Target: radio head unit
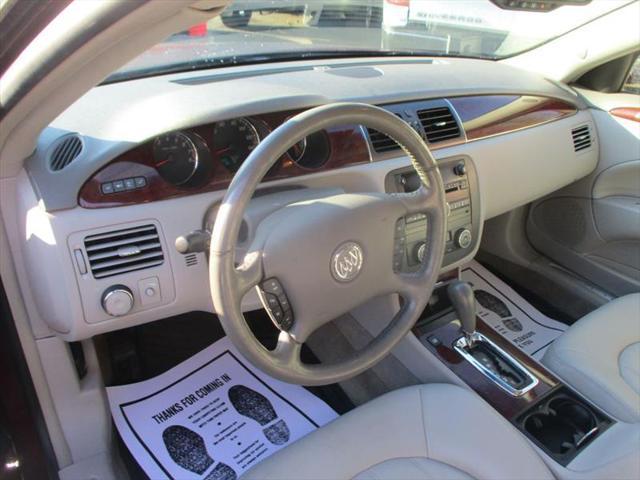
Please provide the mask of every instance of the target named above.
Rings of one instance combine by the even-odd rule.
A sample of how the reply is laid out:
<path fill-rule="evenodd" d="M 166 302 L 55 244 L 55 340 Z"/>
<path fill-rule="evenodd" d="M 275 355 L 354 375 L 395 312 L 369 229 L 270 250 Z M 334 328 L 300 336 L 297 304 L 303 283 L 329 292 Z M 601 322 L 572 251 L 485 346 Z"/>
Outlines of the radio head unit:
<path fill-rule="evenodd" d="M 479 240 L 479 201 L 479 196 L 476 171 L 472 161 L 468 156 L 456 156 L 438 162 L 443 181 L 447 206 L 447 226 L 445 254 L 442 267 L 451 265 L 473 252 Z M 397 220 L 393 267 L 395 272 L 411 272 L 417 270 L 423 258 L 426 247 L 425 242 L 428 225 L 426 215 L 422 214 L 413 214 Z M 420 188 L 420 179 L 414 170 L 410 167 L 391 172 L 386 179 L 386 188 L 388 192 L 411 192 Z"/>

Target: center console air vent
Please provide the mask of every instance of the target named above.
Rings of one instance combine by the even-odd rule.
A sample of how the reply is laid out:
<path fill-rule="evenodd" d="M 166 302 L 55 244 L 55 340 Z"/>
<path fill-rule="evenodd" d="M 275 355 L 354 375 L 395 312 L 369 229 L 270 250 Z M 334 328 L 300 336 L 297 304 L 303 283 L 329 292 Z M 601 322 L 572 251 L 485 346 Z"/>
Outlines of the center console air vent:
<path fill-rule="evenodd" d="M 460 129 L 449 107 L 445 106 L 416 111 L 418 118 L 425 132 L 426 138 L 429 143 L 435 143 L 459 137 L 461 134 Z"/>
<path fill-rule="evenodd" d="M 98 279 L 161 265 L 164 260 L 162 248 L 157 230 L 154 225 L 146 225 L 100 234 L 87 236 L 84 240 L 84 244 L 93 276 Z"/>
<path fill-rule="evenodd" d="M 582 125 L 584 126 L 577 127 L 572 130 L 572 138 L 575 152 L 581 151 L 590 147 L 592 143 L 591 140 L 590 130 L 588 125 Z"/>
<path fill-rule="evenodd" d="M 63 169 L 76 159 L 81 152 L 83 148 L 82 140 L 78 136 L 74 134 L 65 137 L 56 145 L 51 154 L 49 160 L 49 165 L 53 171 L 58 171 Z"/>

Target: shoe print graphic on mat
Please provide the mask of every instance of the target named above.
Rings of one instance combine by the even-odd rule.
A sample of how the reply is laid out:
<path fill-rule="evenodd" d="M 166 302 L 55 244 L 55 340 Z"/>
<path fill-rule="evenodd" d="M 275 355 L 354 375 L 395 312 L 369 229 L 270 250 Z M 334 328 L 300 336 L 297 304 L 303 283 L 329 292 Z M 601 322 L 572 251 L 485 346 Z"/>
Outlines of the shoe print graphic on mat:
<path fill-rule="evenodd" d="M 214 469 L 203 480 L 236 480 L 237 476 L 236 472 L 229 466 L 223 463 L 218 463 Z"/>
<path fill-rule="evenodd" d="M 287 443 L 290 437 L 290 431 L 285 421 L 278 418 L 274 408 L 269 400 L 261 394 L 243 385 L 235 385 L 229 389 L 228 394 L 231 403 L 238 413 L 255 421 L 264 427 L 263 432 L 268 440 L 275 445 L 281 445 Z"/>
<path fill-rule="evenodd" d="M 165 429 L 162 434 L 164 443 L 170 456 L 175 463 L 181 467 L 192 472 L 200 475 L 213 465 L 214 461 L 208 454 L 203 438 L 197 433 L 183 426 L 175 425 Z M 219 463 L 205 480 L 237 480 L 237 475 L 233 469 L 224 463 Z"/>
<path fill-rule="evenodd" d="M 479 289 L 474 291 L 475 298 L 481 306 L 493 312 L 502 318 L 507 318 L 512 316 L 511 312 L 505 303 L 497 297 L 486 291 Z"/>
<path fill-rule="evenodd" d="M 519 320 L 514 317 L 515 318 L 508 318 L 503 320 L 503 325 L 513 332 L 519 332 L 523 330 L 523 326 L 522 324 Z"/>

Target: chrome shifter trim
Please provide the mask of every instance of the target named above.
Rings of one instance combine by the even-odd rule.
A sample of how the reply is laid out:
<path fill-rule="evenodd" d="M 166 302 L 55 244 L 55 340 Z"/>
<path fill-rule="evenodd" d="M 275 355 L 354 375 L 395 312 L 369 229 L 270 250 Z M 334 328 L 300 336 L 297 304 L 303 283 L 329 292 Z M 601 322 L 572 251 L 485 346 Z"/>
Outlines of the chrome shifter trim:
<path fill-rule="evenodd" d="M 478 332 L 474 332 L 471 336 L 471 345 L 475 345 L 479 343 L 486 343 L 493 349 L 507 362 L 516 370 L 526 377 L 530 381 L 527 385 L 520 389 L 514 387 L 504 380 L 493 371 L 485 366 L 469 353 L 467 349 L 470 345 L 467 336 L 463 336 L 456 341 L 453 346 L 455 350 L 483 374 L 505 391 L 514 397 L 518 397 L 523 395 L 532 389 L 539 383 L 538 379 L 515 359 L 482 334 Z"/>

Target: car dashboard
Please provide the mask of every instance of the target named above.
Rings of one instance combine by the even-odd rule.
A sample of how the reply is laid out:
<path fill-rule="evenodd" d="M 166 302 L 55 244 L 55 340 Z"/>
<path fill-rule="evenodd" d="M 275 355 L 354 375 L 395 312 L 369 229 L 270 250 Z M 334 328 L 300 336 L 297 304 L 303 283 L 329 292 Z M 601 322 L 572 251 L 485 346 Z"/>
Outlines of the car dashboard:
<path fill-rule="evenodd" d="M 175 248 L 177 238 L 210 231 L 227 186 L 250 153 L 266 136 L 296 114 L 314 106 L 345 100 L 376 104 L 403 119 L 420 134 L 438 160 L 445 187 L 448 210 L 447 246 L 443 272 L 472 259 L 479 247 L 484 221 L 541 197 L 590 173 L 598 161 L 597 134 L 587 106 L 570 88 L 496 62 L 460 59 L 368 59 L 347 61 L 305 62 L 225 68 L 210 72 L 189 72 L 96 86 L 44 130 L 17 186 L 20 202 L 14 216 L 27 240 L 9 239 L 26 266 L 18 275 L 40 293 L 28 303 L 38 330 L 52 332 L 71 341 L 195 310 L 213 311 L 209 289 L 206 247 Z M 410 191 L 419 185 L 405 153 L 391 138 L 360 125 L 338 125 L 315 133 L 293 145 L 269 170 L 249 209 L 238 242 L 238 256 L 247 251 L 259 221 L 285 204 L 343 192 Z M 394 260 L 390 271 L 410 271 L 419 265 L 426 219 L 420 216 L 398 219 Z M 258 296 L 250 293 L 242 303 L 245 310 L 260 308 Z M 131 306 L 121 310 L 113 293 L 124 291 Z"/>

